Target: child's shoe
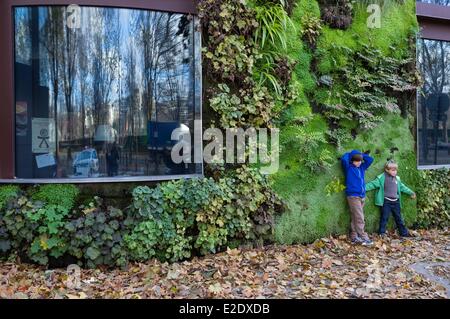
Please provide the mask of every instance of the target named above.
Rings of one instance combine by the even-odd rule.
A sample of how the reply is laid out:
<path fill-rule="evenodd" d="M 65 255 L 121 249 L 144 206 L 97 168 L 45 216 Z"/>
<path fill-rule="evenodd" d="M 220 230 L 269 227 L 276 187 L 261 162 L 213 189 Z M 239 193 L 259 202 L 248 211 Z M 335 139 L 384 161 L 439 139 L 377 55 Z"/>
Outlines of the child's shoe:
<path fill-rule="evenodd" d="M 364 246 L 371 246 L 373 245 L 373 241 L 369 238 L 365 239 L 363 239 L 361 244 Z"/>
<path fill-rule="evenodd" d="M 360 237 L 356 237 L 352 239 L 351 242 L 353 244 L 362 244 L 363 242 L 363 241 Z"/>
<path fill-rule="evenodd" d="M 403 240 L 413 239 L 417 236 L 414 236 L 412 233 L 408 232 L 407 234 L 401 235 L 400 234 L 400 239 Z"/>
<path fill-rule="evenodd" d="M 408 232 L 408 233 L 401 235 L 399 236 L 402 238 L 406 238 L 415 237 L 413 235 Z"/>

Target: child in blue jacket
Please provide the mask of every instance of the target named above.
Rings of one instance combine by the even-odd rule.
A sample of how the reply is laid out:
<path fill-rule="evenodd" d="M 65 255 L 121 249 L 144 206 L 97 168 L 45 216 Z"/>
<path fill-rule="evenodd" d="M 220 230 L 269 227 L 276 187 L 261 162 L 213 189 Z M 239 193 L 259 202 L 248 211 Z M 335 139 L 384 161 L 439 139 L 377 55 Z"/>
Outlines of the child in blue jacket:
<path fill-rule="evenodd" d="M 359 243 L 365 245 L 372 245 L 373 243 L 365 231 L 364 210 L 363 210 L 365 202 L 365 172 L 373 162 L 373 158 L 368 155 L 368 152 L 363 153 L 357 150 L 352 150 L 352 151 L 344 154 L 341 158 L 341 160 L 344 171 L 346 182 L 346 194 L 351 216 L 351 227 L 350 238 L 353 243 Z"/>

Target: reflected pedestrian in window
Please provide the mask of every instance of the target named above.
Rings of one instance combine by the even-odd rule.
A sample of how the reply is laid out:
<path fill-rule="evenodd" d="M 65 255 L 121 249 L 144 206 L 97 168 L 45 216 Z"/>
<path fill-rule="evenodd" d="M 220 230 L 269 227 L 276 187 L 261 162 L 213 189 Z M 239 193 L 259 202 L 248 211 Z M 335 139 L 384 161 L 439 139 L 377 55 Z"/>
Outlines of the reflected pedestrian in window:
<path fill-rule="evenodd" d="M 112 146 L 108 148 L 106 159 L 107 159 L 107 166 L 108 176 L 110 177 L 119 175 L 118 174 L 118 170 L 120 155 L 115 141 Z"/>

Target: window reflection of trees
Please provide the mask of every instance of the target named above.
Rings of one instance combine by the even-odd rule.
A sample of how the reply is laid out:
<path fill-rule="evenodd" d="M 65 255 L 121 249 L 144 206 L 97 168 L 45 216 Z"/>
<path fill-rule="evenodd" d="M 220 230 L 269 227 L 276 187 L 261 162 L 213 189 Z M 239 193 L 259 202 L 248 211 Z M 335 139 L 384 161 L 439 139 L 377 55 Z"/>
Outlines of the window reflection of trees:
<path fill-rule="evenodd" d="M 448 134 L 449 120 L 448 113 L 450 102 L 449 92 L 450 90 L 450 42 L 421 39 L 419 43 L 419 65 L 424 81 L 419 100 L 419 120 L 418 124 L 419 128 L 419 164 L 423 165 L 450 164 L 450 145 L 448 139 Z"/>
<path fill-rule="evenodd" d="M 450 6 L 450 0 L 418 0 L 418 2 L 428 3 L 431 4 L 435 4 L 447 6 Z"/>
<path fill-rule="evenodd" d="M 30 16 L 34 13 L 38 18 L 40 78 L 41 85 L 47 86 L 49 91 L 49 116 L 56 119 L 58 138 L 57 156 L 59 162 L 71 166 L 72 152 L 77 152 L 88 146 L 106 152 L 108 143 L 116 142 L 121 147 L 124 174 L 134 174 L 129 170 L 134 170 L 136 174 L 153 174 L 147 170 L 142 173 L 142 166 L 147 164 L 147 137 L 149 121 L 154 123 L 169 122 L 183 123 L 189 126 L 194 117 L 193 110 L 193 79 L 194 75 L 193 58 L 193 27 L 191 19 L 184 15 L 151 11 L 88 7 L 81 7 L 81 28 L 71 30 L 65 23 L 65 7 L 32 7 L 16 11 L 16 52 L 23 57 L 23 62 L 30 63 L 27 58 L 34 44 L 28 28 L 32 23 Z"/>

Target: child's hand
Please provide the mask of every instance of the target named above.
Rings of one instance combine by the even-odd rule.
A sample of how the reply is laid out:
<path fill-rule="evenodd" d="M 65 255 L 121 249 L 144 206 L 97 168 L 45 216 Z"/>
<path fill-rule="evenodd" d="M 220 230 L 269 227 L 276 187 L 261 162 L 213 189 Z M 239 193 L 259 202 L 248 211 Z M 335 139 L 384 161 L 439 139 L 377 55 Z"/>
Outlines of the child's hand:
<path fill-rule="evenodd" d="M 411 196 L 412 199 L 416 199 L 416 195 L 414 192 Z"/>

